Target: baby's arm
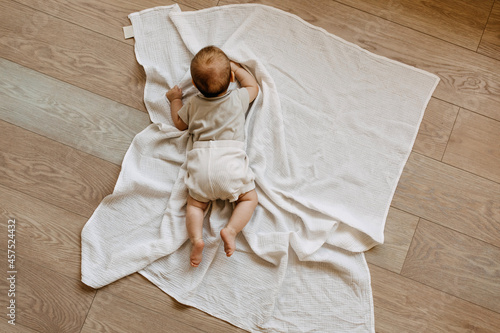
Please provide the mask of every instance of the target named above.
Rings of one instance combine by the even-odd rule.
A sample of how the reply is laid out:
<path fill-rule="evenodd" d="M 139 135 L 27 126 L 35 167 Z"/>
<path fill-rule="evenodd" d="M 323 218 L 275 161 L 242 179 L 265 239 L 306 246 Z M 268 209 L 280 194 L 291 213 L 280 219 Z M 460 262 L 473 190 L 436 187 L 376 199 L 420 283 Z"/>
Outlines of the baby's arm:
<path fill-rule="evenodd" d="M 176 85 L 165 94 L 170 103 L 171 112 L 171 116 L 173 121 L 176 128 L 182 131 L 188 128 L 188 125 L 184 123 L 184 121 L 179 117 L 178 112 L 183 106 L 182 101 L 182 90 Z"/>
<path fill-rule="evenodd" d="M 241 65 L 231 61 L 231 69 L 234 73 L 236 79 L 240 82 L 241 86 L 247 89 L 250 97 L 250 103 L 257 97 L 259 91 L 259 87 L 257 82 L 254 77 L 243 68 L 242 69 Z"/>

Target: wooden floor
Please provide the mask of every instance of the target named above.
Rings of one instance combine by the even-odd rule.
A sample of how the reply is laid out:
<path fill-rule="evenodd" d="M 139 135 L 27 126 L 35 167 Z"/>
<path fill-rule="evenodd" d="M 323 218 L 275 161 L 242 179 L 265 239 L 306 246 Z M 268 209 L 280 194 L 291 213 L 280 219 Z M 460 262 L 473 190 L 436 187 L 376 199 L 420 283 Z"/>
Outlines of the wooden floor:
<path fill-rule="evenodd" d="M 97 291 L 80 283 L 80 231 L 104 196 L 112 192 L 123 156 L 133 137 L 149 123 L 143 102 L 144 72 L 136 62 L 132 40 L 123 40 L 122 26 L 129 25 L 128 14 L 141 9 L 174 3 L 166 0 L 0 0 L 0 216 L 1 244 L 0 332 L 241 332 L 237 328 L 195 309 L 180 305 L 137 273 Z M 308 21 L 373 52 L 435 73 L 442 79 L 427 109 L 418 137 L 395 194 L 386 227 L 386 243 L 368 252 L 367 257 L 371 270 L 377 332 L 500 332 L 500 0 L 315 0 L 265 0 L 260 2 L 294 13 Z M 7 240 L 9 219 L 16 221 L 16 326 L 8 324 Z M 180 5 L 184 11 L 245 1 L 185 0 Z"/>

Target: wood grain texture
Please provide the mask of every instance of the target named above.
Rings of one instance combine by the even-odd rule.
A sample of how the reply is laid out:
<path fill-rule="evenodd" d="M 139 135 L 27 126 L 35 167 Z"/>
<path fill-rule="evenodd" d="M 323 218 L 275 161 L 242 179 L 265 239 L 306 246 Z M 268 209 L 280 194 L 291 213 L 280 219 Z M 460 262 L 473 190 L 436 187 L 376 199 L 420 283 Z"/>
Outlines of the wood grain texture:
<path fill-rule="evenodd" d="M 142 276 L 136 273 L 115 282 L 103 288 L 102 291 L 109 293 L 141 306 L 157 313 L 169 313 L 170 318 L 190 326 L 198 327 L 207 332 L 230 333 L 247 332 L 214 317 L 209 316 L 200 310 L 181 304 L 160 290 L 148 280 Z"/>
<path fill-rule="evenodd" d="M 101 332 L 178 332 L 195 333 L 206 332 L 199 328 L 184 324 L 172 318 L 167 314 L 161 314 L 103 291 L 98 291 L 84 325 L 80 333 Z"/>
<path fill-rule="evenodd" d="M 480 43 L 478 50 L 478 52 L 493 58 L 500 60 L 500 1 L 496 0 L 493 7 L 485 30 Z"/>
<path fill-rule="evenodd" d="M 500 122 L 477 114 L 464 109 L 461 109 L 451 135 L 443 160 L 444 162 L 500 183 Z"/>
<path fill-rule="evenodd" d="M 36 263 L 46 268 L 79 281 L 81 277 L 81 242 L 80 235 L 87 218 L 68 211 L 29 196 L 18 191 L 0 186 L 0 232 L 2 236 L 7 234 L 7 221 L 12 218 L 16 218 L 16 242 L 19 243 L 16 253 L 26 258 L 36 258 Z"/>
<path fill-rule="evenodd" d="M 4 272 L 1 280 L 0 281 L 0 293 L 3 297 L 0 297 L 0 307 L 6 310 L 4 316 L 0 321 L 0 332 L 17 333 L 36 333 L 40 332 L 26 326 L 21 325 L 18 320 L 17 309 L 19 303 L 16 304 L 16 310 L 15 325 L 9 324 L 8 321 L 12 319 L 6 316 L 11 311 L 6 309 L 10 305 L 10 300 L 13 299 L 17 302 L 17 293 L 16 298 L 8 296 L 11 289 L 10 283 L 7 279 L 7 271 L 9 271 L 7 259 L 7 246 L 5 246 L 0 249 L 0 256 L 2 259 L 0 265 L 0 269 Z M 4 244 L 7 244 L 7 222 L 12 216 L 8 216 L 5 220 L 5 212 L 0 205 L 0 218 L 2 218 L 0 225 L 0 234 L 4 240 Z M 17 281 L 16 282 L 16 289 L 17 287 Z M 18 293 L 19 289 L 17 289 Z"/>
<path fill-rule="evenodd" d="M 19 0 L 16 1 L 37 10 L 67 21 L 72 22 L 85 28 L 128 44 L 133 45 L 133 39 L 125 40 L 123 34 L 122 27 L 130 25 L 128 15 L 134 12 L 158 6 L 165 6 L 174 4 L 174 1 L 166 0 L 136 0 L 132 1 L 116 0 L 88 0 L 84 1 L 74 0 L 69 1 L 57 0 L 47 0 L 43 1 L 35 0 Z M 184 0 L 180 6 L 183 11 L 203 8 L 216 5 L 218 0 L 203 1 L 191 0 Z"/>
<path fill-rule="evenodd" d="M 10 0 L 0 0 L 0 57 L 4 58 L 71 84 L 140 110 L 145 111 L 143 100 L 143 95 L 145 76 L 143 69 L 137 64 L 132 46 L 66 21 L 44 13 Z"/>
<path fill-rule="evenodd" d="M 384 232 L 385 239 L 383 244 L 375 247 L 365 253 L 366 260 L 370 263 L 394 272 L 399 273 L 402 268 L 419 219 L 418 217 L 391 207 L 387 219 Z"/>
<path fill-rule="evenodd" d="M 425 1 L 403 0 L 339 0 L 339 2 L 370 13 L 413 29 L 461 46 L 475 51 L 478 46 L 494 0 L 483 0 L 471 2 L 467 0 L 437 0 Z"/>
<path fill-rule="evenodd" d="M 406 261 L 401 274 L 414 280 L 482 306 L 493 311 L 500 313 L 500 254 L 500 248 L 488 244 L 452 230 L 427 221 L 421 220 L 418 226 Z"/>
<path fill-rule="evenodd" d="M 149 116 L 145 113 L 55 79 L 11 62 L 0 58 L 0 77 L 6 77 L 10 79 L 0 81 L 0 98 L 2 102 L 0 106 L 0 119 L 16 125 L 46 137 L 119 165 L 134 136 L 150 124 Z"/>
<path fill-rule="evenodd" d="M 122 25 L 129 25 L 128 13 L 149 7 L 172 4 L 172 0 L 46 0 L 0 0 L 0 220 L 0 237 L 6 233 L 5 220 L 14 215 L 19 221 L 20 307 L 18 324 L 14 328 L 0 320 L 0 331 L 29 333 L 40 332 L 239 332 L 243 331 L 198 310 L 178 303 L 137 273 L 96 291 L 85 287 L 79 280 L 79 235 L 82 227 L 104 196 L 112 191 L 120 169 L 118 165 L 127 141 L 143 124 L 134 123 L 136 118 L 147 119 L 143 102 L 144 73 L 135 60 L 132 40 L 123 40 Z M 477 53 L 467 48 L 477 42 L 477 28 L 484 24 L 484 5 L 494 0 L 480 0 L 473 3 L 462 0 L 426 1 L 392 0 L 342 0 L 336 1 L 260 0 L 265 3 L 298 15 L 309 22 L 378 54 L 436 73 L 442 80 L 428 106 L 411 156 L 404 171 L 393 201 L 386 227 L 386 243 L 366 253 L 372 277 L 376 332 L 500 332 L 500 312 L 494 300 L 498 299 L 498 262 L 500 243 L 500 185 L 496 178 L 498 167 L 498 121 L 500 117 L 499 1 L 495 0 Z M 182 0 L 182 10 L 241 2 L 236 0 Z M 7 283 L 4 278 L 0 283 L 0 294 L 5 296 Z M 5 257 L 5 249 L 0 248 L 0 256 Z"/>
<path fill-rule="evenodd" d="M 431 332 L 450 333 L 468 333 L 472 332 L 495 333 L 500 332 L 500 314 L 430 287 L 373 265 L 369 265 L 372 278 L 372 284 L 375 309 L 375 324 L 377 333 L 427 333 Z"/>
<path fill-rule="evenodd" d="M 46 268 L 32 260 L 26 259 L 21 256 L 16 256 L 17 271 L 16 278 L 16 326 L 18 324 L 38 332 L 79 332 L 87 315 L 95 294 L 94 290 L 84 285 L 78 280 L 70 278 Z M 6 296 L 6 284 L 2 283 L 0 292 Z M 6 260 L 2 260 L 1 269 L 6 272 Z"/>
<path fill-rule="evenodd" d="M 443 156 L 459 110 L 459 107 L 432 97 L 425 112 L 413 149 L 414 151 L 437 160 L 441 160 Z"/>
<path fill-rule="evenodd" d="M 395 193 L 392 205 L 397 208 L 431 221 L 500 247 L 500 184 L 494 182 L 447 165 L 418 154 L 412 154 L 404 170 Z"/>
<path fill-rule="evenodd" d="M 27 327 L 21 325 L 17 323 L 15 326 L 8 324 L 7 320 L 1 320 L 0 323 L 0 331 L 2 332 L 15 333 L 37 333 L 40 331 L 36 331 Z M 3 309 L 3 305 L 1 302 L 0 305 Z"/>
<path fill-rule="evenodd" d="M 441 80 L 434 94 L 437 98 L 482 114 L 500 121 L 500 61 L 480 55 L 475 52 L 403 26 L 334 1 L 322 0 L 311 2 L 306 2 L 298 0 L 283 1 L 279 0 L 262 0 L 258 1 L 236 0 L 221 0 L 219 4 L 256 2 L 276 7 L 295 14 L 312 24 L 319 26 L 340 37 L 356 44 L 374 53 L 426 70 L 439 76 Z"/>
<path fill-rule="evenodd" d="M 112 192 L 114 186 L 119 173 L 119 167 L 111 163 L 81 152 L 65 145 L 4 122 L 0 120 L 0 185 L 14 189 L 59 207 L 84 216 L 89 217 L 103 198 Z"/>

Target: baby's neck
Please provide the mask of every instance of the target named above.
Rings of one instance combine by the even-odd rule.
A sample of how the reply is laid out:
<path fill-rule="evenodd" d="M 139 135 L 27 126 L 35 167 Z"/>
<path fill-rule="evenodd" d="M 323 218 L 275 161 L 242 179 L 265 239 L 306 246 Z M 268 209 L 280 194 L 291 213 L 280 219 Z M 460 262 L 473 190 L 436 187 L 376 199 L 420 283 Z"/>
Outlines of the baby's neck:
<path fill-rule="evenodd" d="M 228 90 L 225 91 L 220 94 L 216 96 L 219 97 L 220 97 L 226 94 Z"/>

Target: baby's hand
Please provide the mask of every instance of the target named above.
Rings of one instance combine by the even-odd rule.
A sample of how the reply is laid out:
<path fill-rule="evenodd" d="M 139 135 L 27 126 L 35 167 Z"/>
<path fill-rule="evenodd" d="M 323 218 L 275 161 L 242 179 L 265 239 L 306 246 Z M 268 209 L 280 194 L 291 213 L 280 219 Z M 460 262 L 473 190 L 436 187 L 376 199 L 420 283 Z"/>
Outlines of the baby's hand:
<path fill-rule="evenodd" d="M 166 96 L 169 101 L 170 102 L 171 102 L 176 99 L 182 99 L 182 90 L 176 85 L 171 89 L 166 92 Z"/>

